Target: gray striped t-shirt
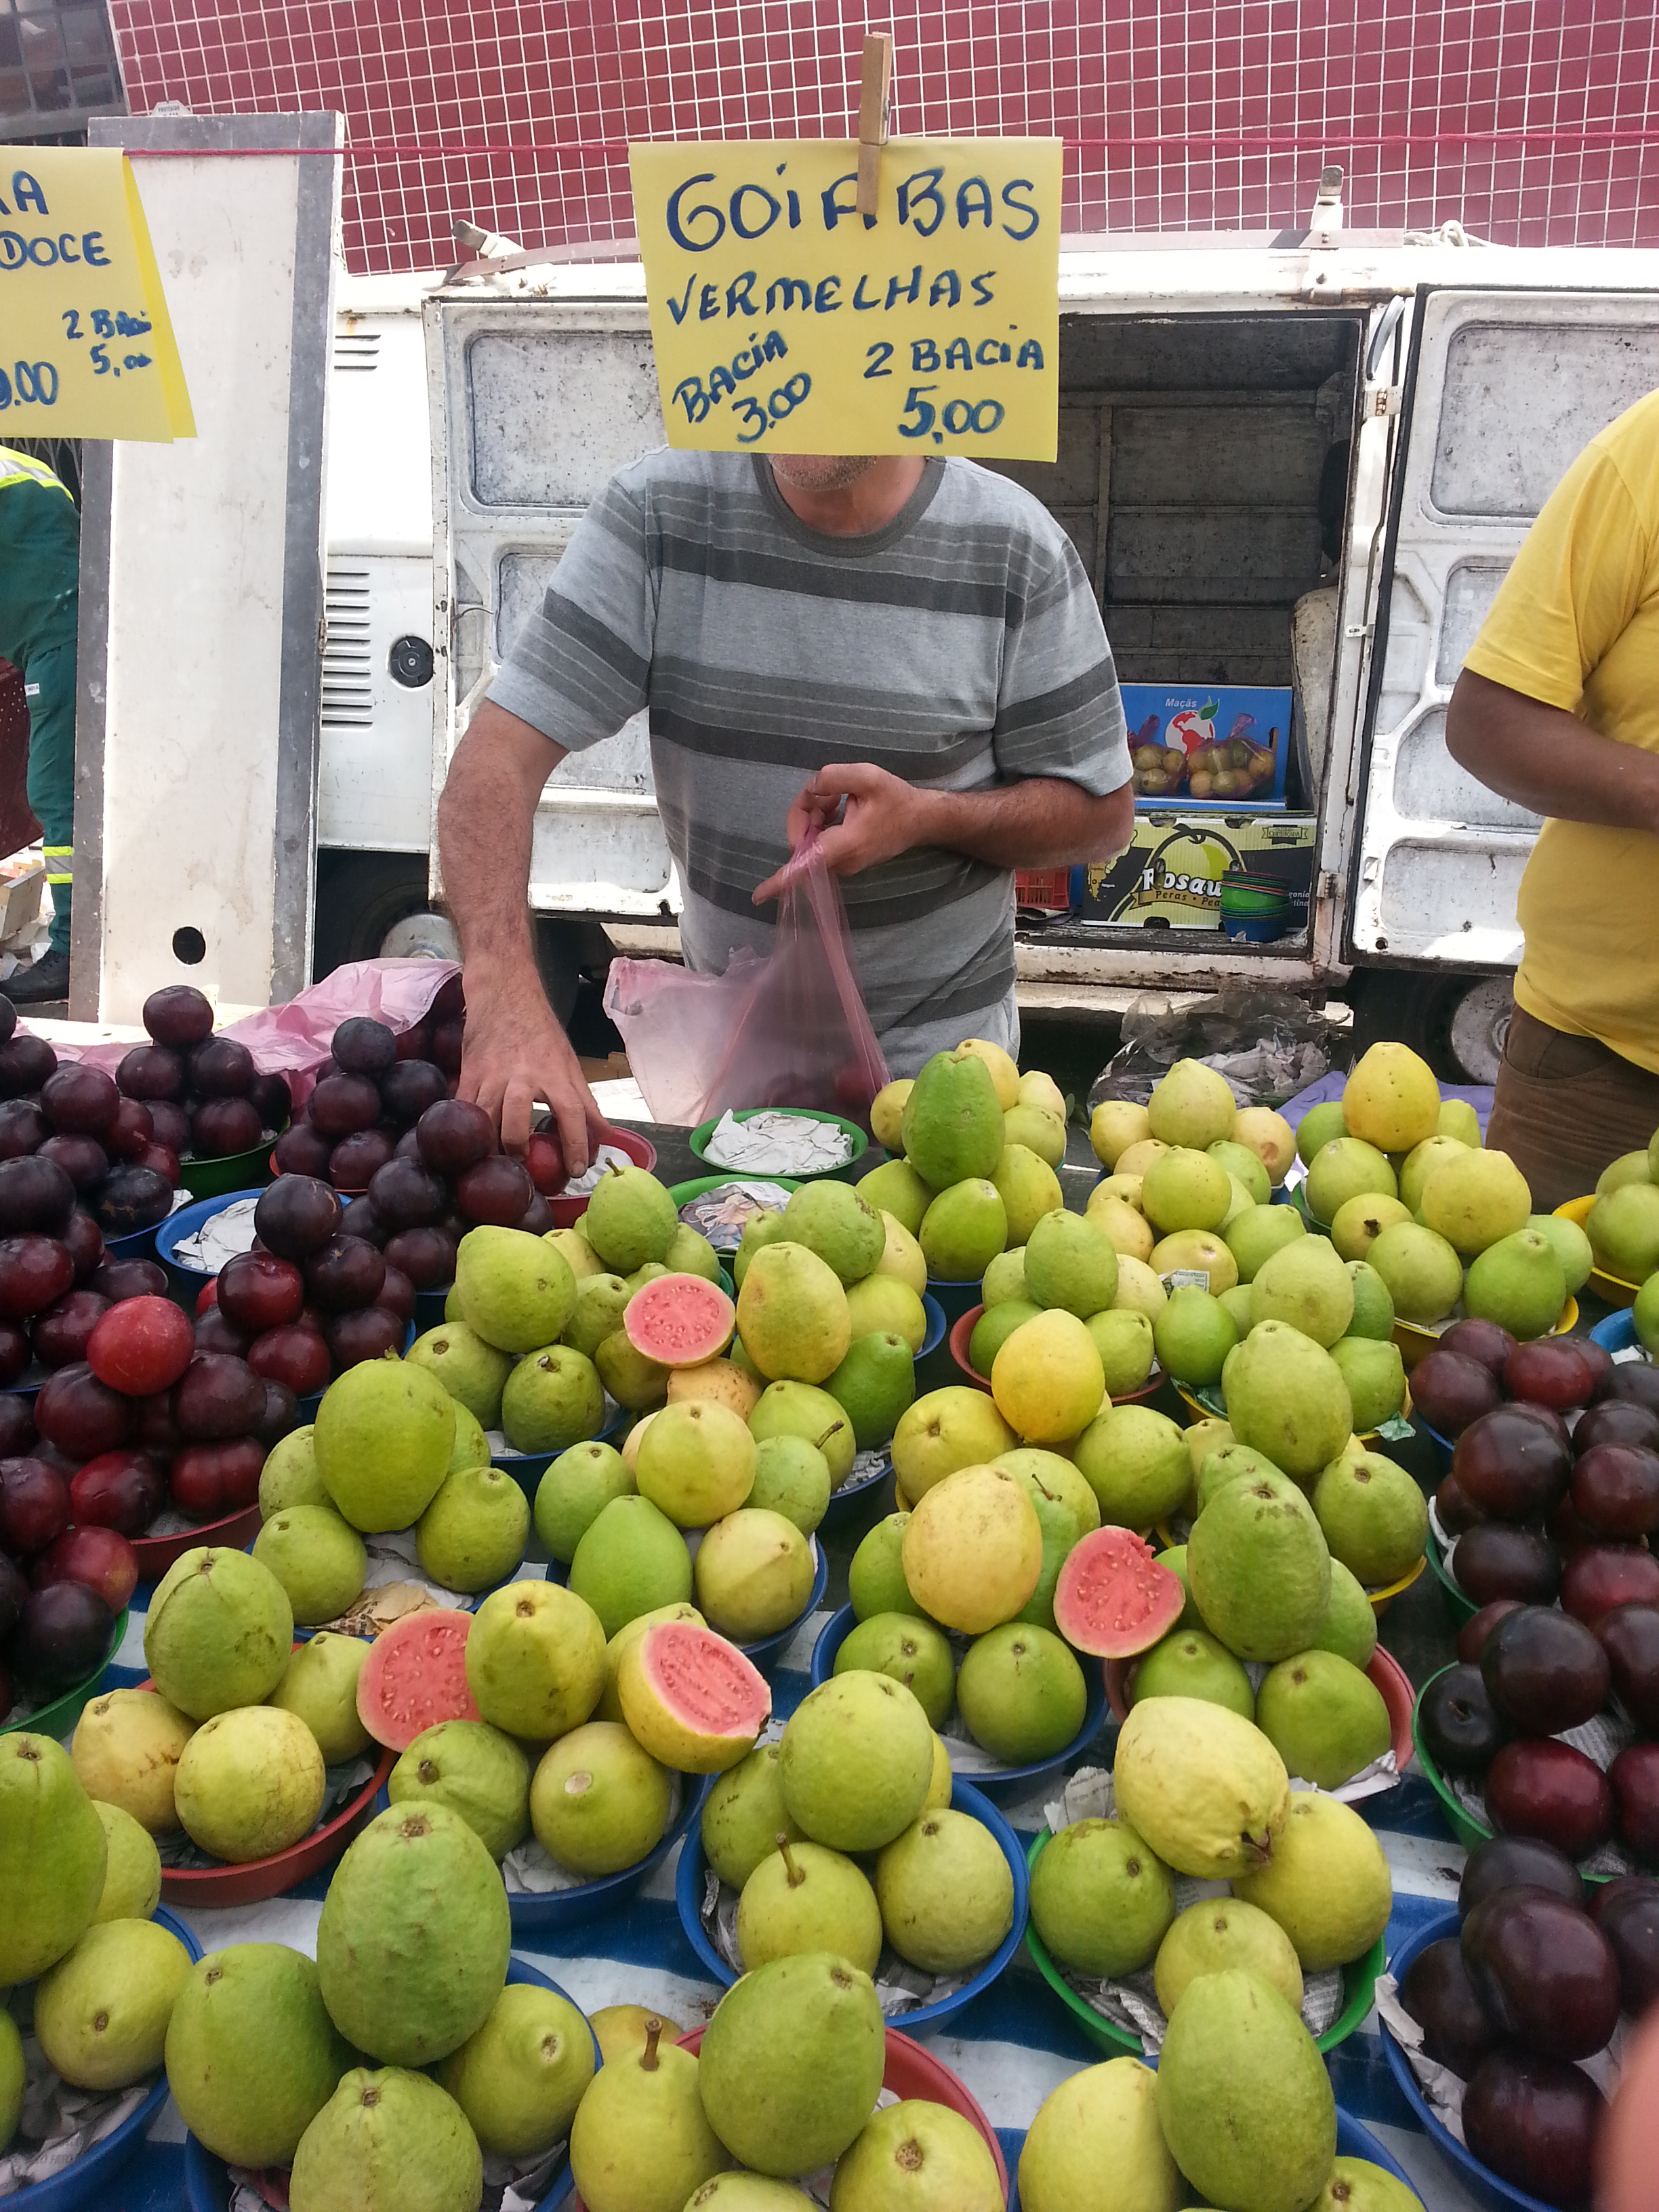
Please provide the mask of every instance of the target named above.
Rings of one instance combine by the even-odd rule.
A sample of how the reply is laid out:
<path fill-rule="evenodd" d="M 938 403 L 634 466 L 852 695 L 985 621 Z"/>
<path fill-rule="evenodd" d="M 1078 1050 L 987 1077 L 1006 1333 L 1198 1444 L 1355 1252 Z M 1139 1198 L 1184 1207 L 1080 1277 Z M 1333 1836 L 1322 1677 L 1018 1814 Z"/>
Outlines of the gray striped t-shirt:
<path fill-rule="evenodd" d="M 585 514 L 544 599 L 491 687 L 492 698 L 571 752 L 593 744 L 647 708 L 657 803 L 684 890 L 682 947 L 694 969 L 719 971 L 738 945 L 768 948 L 774 915 L 751 904 L 752 889 L 787 860 L 786 812 L 811 773 L 834 762 L 868 761 L 916 784 L 970 793 L 1032 776 L 1064 778 L 1101 797 L 1130 779 L 1119 686 L 1097 608 L 1071 540 L 1037 501 L 1006 479 L 961 459 L 932 459 L 908 505 L 880 532 L 848 538 L 813 531 L 789 510 L 761 456 L 659 450 L 617 473 Z M 866 1006 L 894 1073 L 914 1073 L 929 1053 L 976 1033 L 1016 1048 L 1012 872 L 939 848 L 919 848 L 841 882 Z"/>

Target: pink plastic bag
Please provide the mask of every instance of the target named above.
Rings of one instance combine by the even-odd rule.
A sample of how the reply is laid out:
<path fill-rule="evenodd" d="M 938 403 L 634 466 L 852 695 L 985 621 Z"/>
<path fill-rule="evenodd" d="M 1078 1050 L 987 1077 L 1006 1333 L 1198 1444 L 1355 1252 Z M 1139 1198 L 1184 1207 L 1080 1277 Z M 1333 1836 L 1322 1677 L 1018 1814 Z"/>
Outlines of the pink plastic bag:
<path fill-rule="evenodd" d="M 773 949 L 764 958 L 744 947 L 733 953 L 723 975 L 696 974 L 666 961 L 617 958 L 611 965 L 604 1004 L 624 1039 L 630 1066 L 655 1121 L 692 1127 L 733 1109 L 778 1106 L 817 1107 L 867 1126 L 868 1104 L 890 1078 L 859 990 L 840 888 L 819 858 L 817 833 L 805 839 L 785 871 Z"/>

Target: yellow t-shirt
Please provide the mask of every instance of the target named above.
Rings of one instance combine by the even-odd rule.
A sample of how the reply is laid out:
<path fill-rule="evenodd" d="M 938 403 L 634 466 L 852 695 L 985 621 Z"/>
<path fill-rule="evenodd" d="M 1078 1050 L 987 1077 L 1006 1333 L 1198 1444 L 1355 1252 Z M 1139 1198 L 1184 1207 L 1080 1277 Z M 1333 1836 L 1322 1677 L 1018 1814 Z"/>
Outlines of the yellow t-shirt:
<path fill-rule="evenodd" d="M 1571 713 L 1606 738 L 1659 753 L 1659 391 L 1639 401 L 1585 447 L 1547 500 L 1502 586 L 1464 665 L 1487 679 Z M 1547 819 L 1523 874 L 1517 907 L 1526 946 L 1514 988 L 1520 1006 L 1558 1030 L 1598 1038 L 1625 1058 L 1659 1073 L 1659 840 L 1645 831 Z"/>

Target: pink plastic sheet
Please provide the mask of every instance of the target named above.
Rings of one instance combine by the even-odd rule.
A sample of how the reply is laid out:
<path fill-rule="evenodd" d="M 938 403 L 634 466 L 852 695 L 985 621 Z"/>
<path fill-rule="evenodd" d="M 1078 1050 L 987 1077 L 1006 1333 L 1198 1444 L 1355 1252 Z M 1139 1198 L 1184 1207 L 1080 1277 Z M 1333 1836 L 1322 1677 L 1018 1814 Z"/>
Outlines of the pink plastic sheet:
<path fill-rule="evenodd" d="M 696 974 L 669 962 L 618 958 L 611 964 L 604 1006 L 623 1036 L 630 1066 L 654 1121 L 693 1127 L 732 1109 L 799 1105 L 830 1110 L 866 1126 L 870 1102 L 890 1078 L 861 998 L 840 887 L 819 859 L 816 832 L 799 847 L 785 874 L 773 949 L 763 957 L 744 948 L 734 953 L 723 975 Z"/>
<path fill-rule="evenodd" d="M 372 1017 L 399 1034 L 422 1020 L 443 985 L 461 971 L 455 963 L 425 958 L 372 960 L 344 964 L 285 1005 L 258 1011 L 218 1032 L 244 1043 L 261 1073 L 280 1073 L 287 1077 L 296 1109 L 303 1103 L 314 1085 L 316 1071 L 328 1056 L 333 1030 L 351 1015 Z M 84 1046 L 58 1045 L 58 1058 L 82 1060 L 112 1073 L 131 1045 L 112 1042 Z"/>

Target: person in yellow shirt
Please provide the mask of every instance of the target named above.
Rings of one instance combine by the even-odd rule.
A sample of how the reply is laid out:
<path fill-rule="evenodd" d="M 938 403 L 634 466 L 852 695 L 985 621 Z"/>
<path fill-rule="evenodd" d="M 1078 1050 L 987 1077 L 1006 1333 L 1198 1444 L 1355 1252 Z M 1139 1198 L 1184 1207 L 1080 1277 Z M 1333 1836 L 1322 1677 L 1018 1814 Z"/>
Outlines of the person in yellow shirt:
<path fill-rule="evenodd" d="M 1522 877 L 1517 909 L 1526 942 L 1486 1143 L 1516 1158 L 1541 1211 L 1589 1190 L 1613 1158 L 1645 1146 L 1659 1126 L 1659 391 L 1644 397 L 1588 445 L 1550 495 L 1503 583 L 1459 677 L 1448 711 L 1446 740 L 1451 757 L 1492 790 L 1547 818 Z"/>

